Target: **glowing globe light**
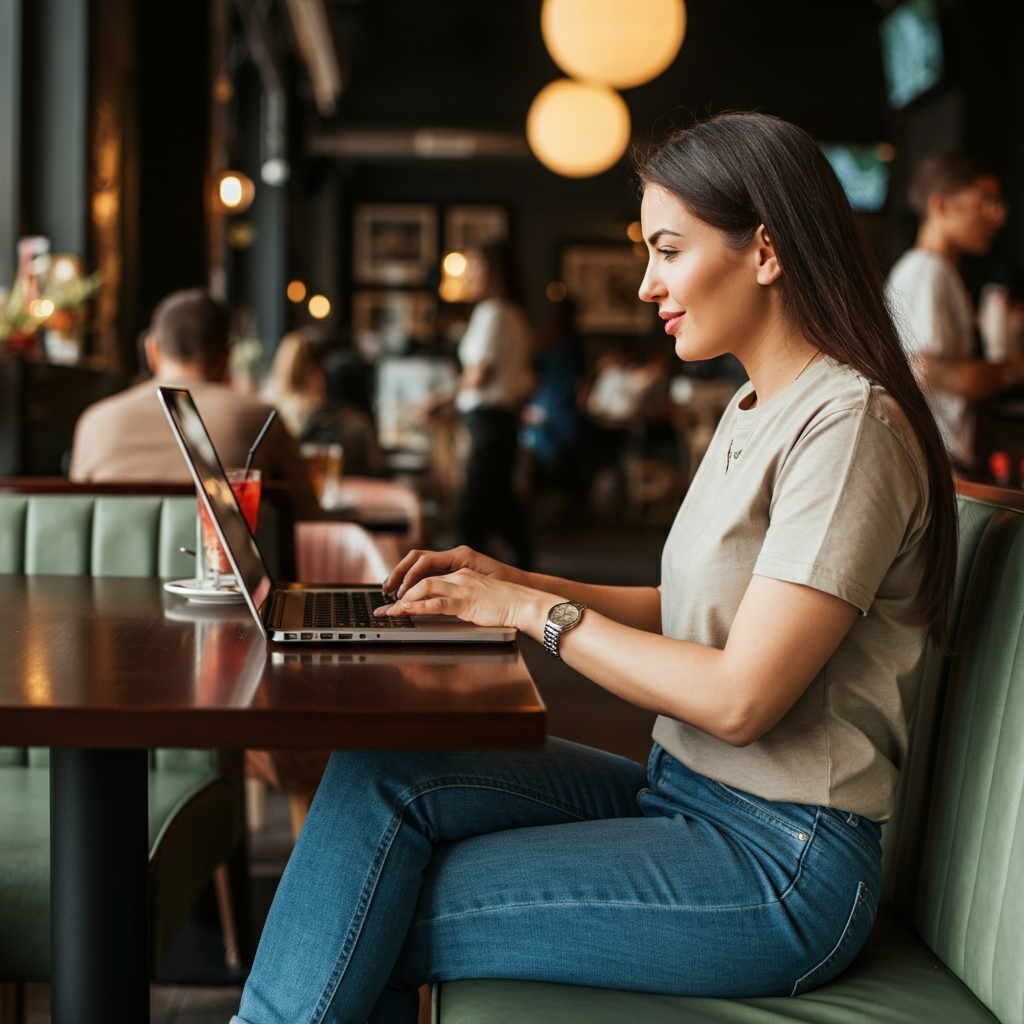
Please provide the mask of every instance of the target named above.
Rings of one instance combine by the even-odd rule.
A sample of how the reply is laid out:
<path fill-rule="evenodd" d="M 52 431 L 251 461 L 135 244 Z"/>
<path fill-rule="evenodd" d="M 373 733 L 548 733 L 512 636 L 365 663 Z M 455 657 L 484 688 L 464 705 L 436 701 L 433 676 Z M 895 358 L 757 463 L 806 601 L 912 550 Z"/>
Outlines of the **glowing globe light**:
<path fill-rule="evenodd" d="M 543 164 L 556 173 L 568 177 L 580 178 L 593 176 L 611 168 L 621 157 L 629 144 L 631 125 L 629 111 L 621 97 L 611 89 L 601 85 L 560 79 L 546 85 L 534 99 L 527 116 L 527 138 L 532 151 Z"/>
<path fill-rule="evenodd" d="M 287 298 L 293 303 L 299 304 L 305 299 L 307 292 L 305 284 L 300 280 L 295 279 L 288 284 L 286 291 Z"/>
<path fill-rule="evenodd" d="M 602 83 L 618 89 L 633 88 L 651 80 L 666 70 L 675 58 L 684 38 L 686 27 L 686 10 L 683 0 L 544 0 L 541 13 L 542 34 L 549 53 L 561 70 L 577 79 Z"/>
<path fill-rule="evenodd" d="M 468 266 L 468 260 L 461 252 L 451 252 L 445 258 L 443 262 L 443 268 L 445 273 L 453 277 L 460 277 L 466 273 Z"/>
<path fill-rule="evenodd" d="M 236 171 L 227 171 L 220 176 L 218 184 L 218 194 L 220 201 L 224 208 L 232 212 L 239 213 L 247 209 L 251 204 L 255 195 L 255 187 L 252 181 L 246 175 Z"/>
<path fill-rule="evenodd" d="M 308 305 L 308 310 L 311 316 L 317 319 L 324 319 L 331 313 L 331 304 L 327 297 L 318 293 L 310 298 Z"/>
<path fill-rule="evenodd" d="M 53 301 L 47 298 L 33 300 L 29 305 L 29 312 L 36 320 L 44 320 L 51 316 L 55 310 L 55 305 Z"/>

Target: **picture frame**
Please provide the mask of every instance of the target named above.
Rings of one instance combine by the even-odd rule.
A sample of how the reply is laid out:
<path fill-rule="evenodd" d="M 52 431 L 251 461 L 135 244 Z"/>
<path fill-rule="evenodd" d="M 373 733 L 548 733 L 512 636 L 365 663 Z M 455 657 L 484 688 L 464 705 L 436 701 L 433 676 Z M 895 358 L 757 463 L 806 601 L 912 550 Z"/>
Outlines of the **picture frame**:
<path fill-rule="evenodd" d="M 455 205 L 447 208 L 445 214 L 445 250 L 463 252 L 506 241 L 509 234 L 508 212 L 504 207 L 497 205 Z"/>
<path fill-rule="evenodd" d="M 638 255 L 632 245 L 609 243 L 568 244 L 563 250 L 561 264 L 562 279 L 568 295 L 576 303 L 576 327 L 583 334 L 622 334 L 643 335 L 649 333 L 655 323 L 654 305 L 641 301 L 638 294 L 645 273 L 646 257 Z"/>
<path fill-rule="evenodd" d="M 402 358 L 390 357 L 382 359 L 378 366 L 375 404 L 379 444 L 386 450 L 400 449 L 427 457 L 431 447 L 431 437 L 424 420 L 424 407 L 434 396 L 454 392 L 458 377 L 458 368 L 452 359 L 435 356 L 414 356 Z"/>
<path fill-rule="evenodd" d="M 431 204 L 394 203 L 390 204 L 360 204 L 355 207 L 353 235 L 354 251 L 354 276 L 360 283 L 404 286 L 424 284 L 430 271 L 438 261 L 437 212 Z"/>
<path fill-rule="evenodd" d="M 366 359 L 373 361 L 385 356 L 404 354 L 415 343 L 428 341 L 434 336 L 437 302 L 433 292 L 422 290 L 356 290 L 352 297 L 352 329 L 356 347 Z"/>

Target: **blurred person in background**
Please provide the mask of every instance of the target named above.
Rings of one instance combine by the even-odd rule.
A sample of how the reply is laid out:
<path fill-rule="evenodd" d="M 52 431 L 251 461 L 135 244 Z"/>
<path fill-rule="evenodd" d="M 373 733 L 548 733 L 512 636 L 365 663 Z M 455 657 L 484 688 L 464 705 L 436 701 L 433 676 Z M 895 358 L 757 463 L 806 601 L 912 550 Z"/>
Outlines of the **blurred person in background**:
<path fill-rule="evenodd" d="M 154 377 L 86 408 L 76 424 L 69 476 L 76 482 L 149 482 L 190 483 L 192 478 L 157 398 L 158 385 L 187 388 L 191 393 L 224 468 L 243 467 L 250 449 L 272 408 L 255 397 L 232 390 L 222 383 L 229 356 L 228 317 L 225 307 L 199 288 L 171 293 L 156 307 L 144 343 L 145 359 Z M 274 421 L 252 463 L 268 480 L 286 481 L 291 491 L 297 520 L 320 518 L 320 509 L 295 442 L 281 422 Z"/>
<path fill-rule="evenodd" d="M 359 476 L 386 476 L 386 460 L 378 442 L 372 402 L 373 382 L 373 367 L 348 342 L 345 337 L 320 347 L 319 369 L 325 385 L 325 401 L 308 419 L 299 437 L 304 444 L 340 444 L 344 450 L 344 469 L 346 473 Z M 307 333 L 316 329 L 306 328 Z"/>
<path fill-rule="evenodd" d="M 585 358 L 581 342 L 574 325 L 574 304 L 567 298 L 554 303 L 549 323 L 540 339 L 534 365 L 537 385 L 531 400 L 523 412 L 524 426 L 521 436 L 524 447 L 532 451 L 536 461 L 537 476 L 541 482 L 576 485 L 576 453 L 581 437 L 582 418 L 578 406 L 578 392 L 586 371 Z"/>
<path fill-rule="evenodd" d="M 293 437 L 300 438 L 313 416 L 326 402 L 326 381 L 312 344 L 303 328 L 287 333 L 279 344 L 267 379 L 261 391 L 261 397 L 277 408 L 286 427 Z"/>
<path fill-rule="evenodd" d="M 514 491 L 513 478 L 517 457 L 518 419 L 520 408 L 532 389 L 531 355 L 532 341 L 530 328 L 520 305 L 521 288 L 511 248 L 505 244 L 482 249 L 483 296 L 474 309 L 457 351 L 462 368 L 455 404 L 471 441 L 465 473 L 465 485 L 459 501 L 459 528 L 465 543 L 479 550 L 487 550 L 489 534 L 498 534 L 510 547 L 512 564 L 528 569 L 533 559 L 524 510 Z"/>
<path fill-rule="evenodd" d="M 1019 352 L 1007 352 L 1001 361 L 987 361 L 976 356 L 975 332 L 977 320 L 974 306 L 959 270 L 963 256 L 986 254 L 1007 217 L 998 177 L 976 156 L 956 151 L 934 153 L 922 159 L 912 179 L 908 199 L 921 221 L 914 247 L 903 254 L 893 267 L 886 282 L 886 297 L 904 348 L 927 396 L 956 470 L 965 471 L 975 468 L 975 405 L 1024 382 L 1024 361 Z"/>

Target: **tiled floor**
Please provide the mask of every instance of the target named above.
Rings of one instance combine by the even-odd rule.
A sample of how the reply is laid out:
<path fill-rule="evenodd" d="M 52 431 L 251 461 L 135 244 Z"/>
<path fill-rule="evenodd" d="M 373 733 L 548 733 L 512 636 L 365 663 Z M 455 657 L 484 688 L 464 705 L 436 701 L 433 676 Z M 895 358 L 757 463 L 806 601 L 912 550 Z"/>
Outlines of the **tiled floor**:
<path fill-rule="evenodd" d="M 549 734 L 603 748 L 645 763 L 654 715 L 623 702 L 550 657 L 539 645 L 527 639 L 520 646 L 549 710 Z M 659 531 L 611 531 L 581 532 L 577 530 L 538 543 L 537 571 L 570 578 L 623 585 L 653 585 L 659 581 L 659 557 L 664 535 Z M 238 1006 L 241 989 L 237 985 L 153 984 L 151 992 L 152 1024 L 226 1024 Z M 291 847 L 287 800 L 282 793 L 271 793 L 268 799 L 267 828 L 250 837 L 254 923 L 260 927 L 265 916 Z M 32 985 L 29 992 L 28 1024 L 50 1024 L 48 985 Z M 182 962 L 187 964 L 190 949 L 182 949 Z"/>

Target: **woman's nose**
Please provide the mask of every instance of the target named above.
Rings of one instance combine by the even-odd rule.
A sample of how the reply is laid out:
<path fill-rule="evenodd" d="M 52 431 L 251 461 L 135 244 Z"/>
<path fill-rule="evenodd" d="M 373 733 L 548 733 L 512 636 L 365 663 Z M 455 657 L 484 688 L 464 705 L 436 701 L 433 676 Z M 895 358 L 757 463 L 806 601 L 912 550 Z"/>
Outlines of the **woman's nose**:
<path fill-rule="evenodd" d="M 653 262 L 649 260 L 645 275 L 638 293 L 640 300 L 647 302 L 657 302 L 664 293 L 663 284 L 658 278 L 653 269 Z"/>

